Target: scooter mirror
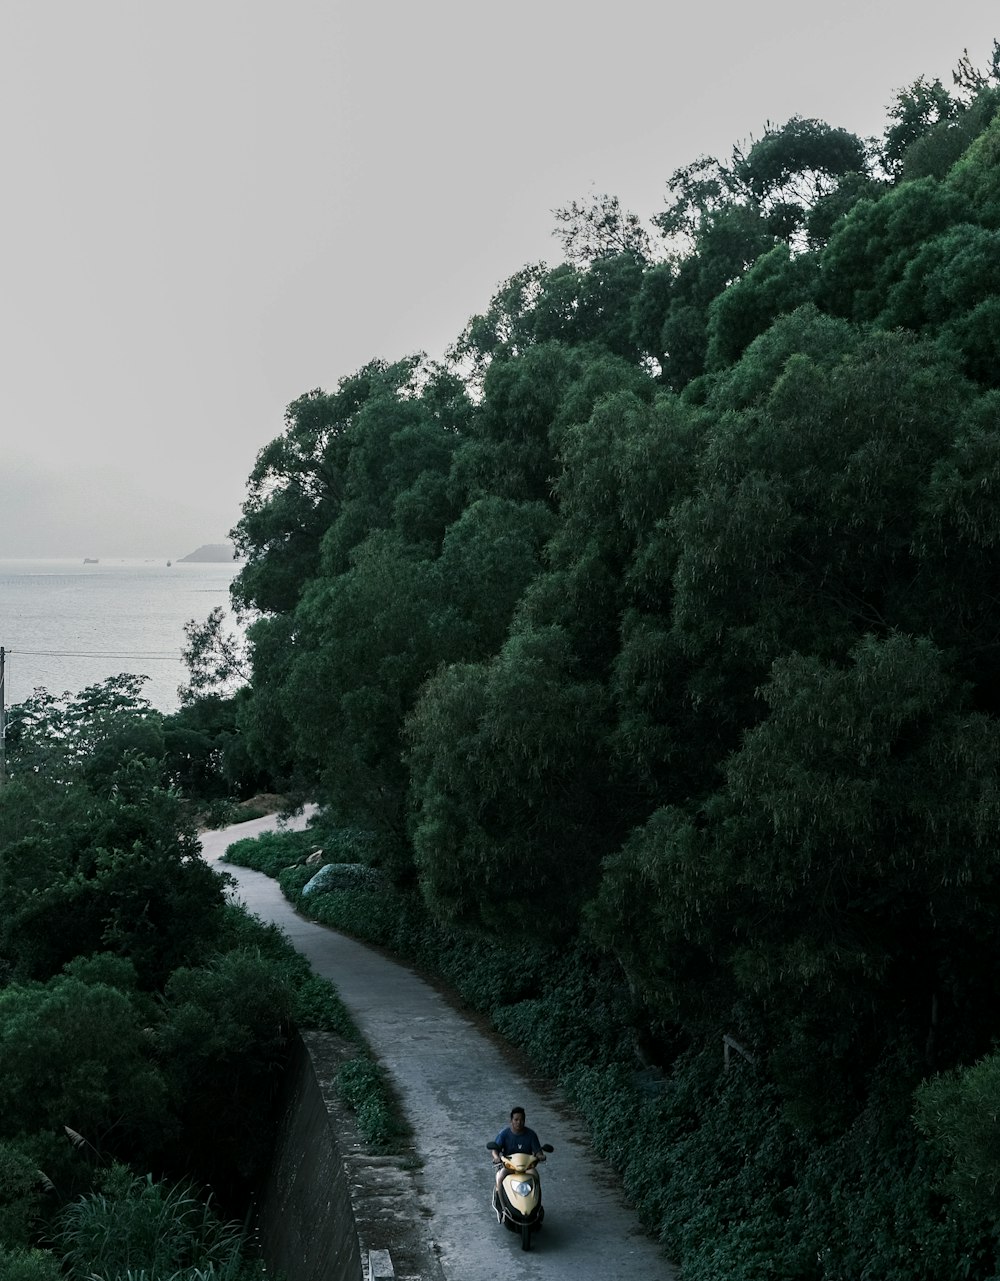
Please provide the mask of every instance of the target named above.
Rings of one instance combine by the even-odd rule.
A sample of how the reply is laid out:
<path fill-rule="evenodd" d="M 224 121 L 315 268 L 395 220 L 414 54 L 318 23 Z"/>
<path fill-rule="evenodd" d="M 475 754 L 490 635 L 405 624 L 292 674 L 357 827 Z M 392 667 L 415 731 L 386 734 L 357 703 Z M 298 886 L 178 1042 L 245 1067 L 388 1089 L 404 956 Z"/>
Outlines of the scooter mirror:
<path fill-rule="evenodd" d="M 498 1144 L 494 1141 L 489 1141 L 486 1145 L 486 1149 L 492 1151 L 499 1151 L 500 1149 Z"/>
<path fill-rule="evenodd" d="M 542 1144 L 542 1150 L 547 1153 L 550 1153 L 554 1151 L 553 1145 L 549 1144 Z"/>

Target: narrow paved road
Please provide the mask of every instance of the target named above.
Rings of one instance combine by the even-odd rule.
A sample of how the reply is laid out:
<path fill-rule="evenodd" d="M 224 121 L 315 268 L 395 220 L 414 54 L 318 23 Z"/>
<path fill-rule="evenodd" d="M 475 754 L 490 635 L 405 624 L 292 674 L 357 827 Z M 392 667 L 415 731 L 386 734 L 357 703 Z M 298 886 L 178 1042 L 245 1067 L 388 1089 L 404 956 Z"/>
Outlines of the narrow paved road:
<path fill-rule="evenodd" d="M 514 1270 L 527 1281 L 669 1281 L 676 1275 L 654 1242 L 648 1239 L 591 1152 L 585 1132 L 554 1096 L 538 1091 L 505 1058 L 503 1051 L 414 973 L 336 931 L 305 920 L 293 910 L 272 878 L 226 864 L 225 869 L 239 881 L 236 896 L 255 914 L 280 926 L 318 974 L 331 980 L 375 1053 L 393 1079 L 421 1149 L 427 1155 L 424 1182 L 428 1197 L 428 1230 L 434 1240 L 447 1281 L 496 1281 L 497 1274 Z M 525 1106 L 528 1124 L 556 1149 L 542 1168 L 546 1215 L 545 1226 L 526 1254 L 515 1235 L 498 1226 L 489 1206 L 493 1178 L 485 1143 L 503 1126 L 513 1105 Z M 268 817 L 202 836 L 203 855 L 211 862 L 219 860 L 230 842 L 273 828 Z"/>

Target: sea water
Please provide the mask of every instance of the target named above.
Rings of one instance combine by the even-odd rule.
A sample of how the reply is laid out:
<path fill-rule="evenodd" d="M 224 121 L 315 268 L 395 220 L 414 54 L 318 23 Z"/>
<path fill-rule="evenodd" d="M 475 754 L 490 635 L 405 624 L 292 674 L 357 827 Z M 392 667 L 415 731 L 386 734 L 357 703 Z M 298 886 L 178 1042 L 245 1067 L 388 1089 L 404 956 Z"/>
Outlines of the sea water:
<path fill-rule="evenodd" d="M 76 560 L 0 560 L 0 643 L 5 649 L 5 702 L 8 707 L 29 697 L 37 686 L 54 693 L 75 692 L 122 672 L 147 676 L 143 694 L 159 710 L 170 713 L 179 705 L 177 688 L 186 682 L 188 673 L 181 656 L 185 643 L 184 626 L 190 620 L 202 621 L 219 605 L 229 613 L 229 585 L 240 567 L 238 563 L 168 562 L 164 560 L 103 560 L 91 564 Z"/>

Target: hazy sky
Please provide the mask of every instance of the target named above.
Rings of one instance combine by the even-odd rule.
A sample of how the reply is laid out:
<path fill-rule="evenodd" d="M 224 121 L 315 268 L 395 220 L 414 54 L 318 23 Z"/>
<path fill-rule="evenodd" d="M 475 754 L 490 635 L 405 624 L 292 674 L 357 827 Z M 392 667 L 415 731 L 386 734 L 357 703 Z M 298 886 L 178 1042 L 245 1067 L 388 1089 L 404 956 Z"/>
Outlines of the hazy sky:
<path fill-rule="evenodd" d="M 307 0 L 0 0 L 0 131 L 2 163 L 0 322 L 0 556 L 178 555 L 223 536 L 235 521 L 256 451 L 281 430 L 284 405 L 307 389 L 329 387 L 373 356 L 395 358 L 419 349 L 438 356 L 503 279 L 526 262 L 559 258 L 551 210 L 594 191 L 610 191 L 646 218 L 663 207 L 666 176 L 701 153 L 727 154 L 733 142 L 800 113 L 867 135 L 881 133 L 892 92 L 924 74 L 946 81 L 964 48 L 985 65 L 1000 18 L 989 0 L 712 3 L 430 0 L 419 3 Z"/>

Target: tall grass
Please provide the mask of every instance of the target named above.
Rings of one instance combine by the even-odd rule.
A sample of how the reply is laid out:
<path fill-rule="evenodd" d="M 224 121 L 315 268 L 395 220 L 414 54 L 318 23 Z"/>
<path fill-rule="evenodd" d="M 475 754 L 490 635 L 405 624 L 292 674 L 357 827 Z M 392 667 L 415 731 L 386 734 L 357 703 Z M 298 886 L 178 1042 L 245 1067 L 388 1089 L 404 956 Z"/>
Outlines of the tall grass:
<path fill-rule="evenodd" d="M 183 1277 L 187 1281 L 210 1276 L 215 1281 L 246 1281 L 260 1270 L 243 1256 L 244 1237 L 239 1225 L 222 1221 L 189 1183 L 172 1184 L 133 1174 L 128 1168 L 115 1163 L 103 1177 L 99 1190 L 82 1196 L 61 1211 L 52 1243 L 60 1254 L 65 1275 L 75 1281 L 161 1281 Z"/>

